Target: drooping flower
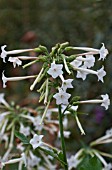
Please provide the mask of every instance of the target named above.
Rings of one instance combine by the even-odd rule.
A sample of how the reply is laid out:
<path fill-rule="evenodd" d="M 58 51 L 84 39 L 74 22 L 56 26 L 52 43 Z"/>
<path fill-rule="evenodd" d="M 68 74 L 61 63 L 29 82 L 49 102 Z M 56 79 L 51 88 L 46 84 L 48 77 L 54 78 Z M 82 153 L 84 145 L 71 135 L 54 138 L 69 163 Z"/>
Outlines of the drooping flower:
<path fill-rule="evenodd" d="M 21 122 L 20 127 L 20 133 L 22 133 L 26 136 L 29 136 L 30 134 L 30 127 L 24 127 L 24 126 Z"/>
<path fill-rule="evenodd" d="M 87 51 L 92 53 L 90 54 L 100 54 L 100 56 L 99 60 L 103 59 L 103 61 L 106 57 L 108 53 L 108 51 L 105 47 L 103 42 L 102 45 L 103 46 L 99 49 L 97 49 L 86 47 L 71 47 L 73 48 L 69 47 L 67 47 L 75 50 L 82 50 Z"/>
<path fill-rule="evenodd" d="M 2 74 L 3 88 L 6 88 L 6 83 L 9 81 L 18 81 L 27 79 L 31 78 L 35 78 L 37 76 L 35 75 L 30 76 L 16 77 L 7 77 L 9 78 L 5 77 L 4 72 L 3 70 Z"/>
<path fill-rule="evenodd" d="M 9 57 L 8 61 L 12 62 L 15 69 L 17 63 L 18 67 L 20 65 L 22 65 L 22 61 L 17 58 L 19 57 Z"/>
<path fill-rule="evenodd" d="M 100 56 L 99 60 L 103 59 L 104 60 L 109 52 L 107 52 L 109 51 L 105 48 L 104 43 L 102 43 L 102 46 L 99 51 Z"/>
<path fill-rule="evenodd" d="M 7 55 L 18 54 L 20 53 L 33 51 L 33 49 L 29 49 L 17 50 L 7 51 L 5 50 L 6 46 L 6 45 L 2 46 L 1 47 L 2 53 L 1 54 L 1 58 L 3 58 L 3 62 L 5 62 L 5 57 L 6 59 Z"/>
<path fill-rule="evenodd" d="M 103 100 L 99 99 L 89 100 L 83 101 L 79 101 L 80 104 L 93 103 L 101 103 L 101 106 L 104 106 L 106 110 L 107 110 L 110 104 L 110 100 L 108 94 L 104 94 L 106 95 L 102 95 L 100 96 L 104 99 Z"/>
<path fill-rule="evenodd" d="M 62 67 L 63 69 L 63 65 L 61 64 L 59 64 L 51 63 L 51 66 L 47 72 L 47 73 L 53 77 L 53 78 L 57 78 L 59 76 L 63 74 Z"/>
<path fill-rule="evenodd" d="M 56 104 L 58 105 L 62 104 L 67 105 L 68 103 L 68 99 L 70 98 L 71 94 L 65 92 L 64 90 L 60 89 L 59 88 L 59 93 L 57 93 L 53 96 L 56 100 Z"/>
<path fill-rule="evenodd" d="M 104 82 L 103 78 L 106 74 L 105 69 L 104 71 L 104 66 L 102 66 L 102 68 L 98 70 L 97 71 L 98 81 L 100 81 Z"/>
<path fill-rule="evenodd" d="M 86 78 L 87 74 L 93 74 L 97 75 L 98 79 L 98 81 L 102 81 L 103 83 L 103 78 L 106 74 L 106 72 L 104 70 L 104 66 L 102 66 L 102 68 L 96 71 L 89 69 L 88 69 L 83 66 L 79 67 L 74 67 L 73 65 L 73 69 L 77 71 L 77 76 L 76 77 L 78 78 L 82 78 L 84 81 Z"/>
<path fill-rule="evenodd" d="M 109 104 L 110 106 L 110 100 L 108 94 L 104 94 L 106 95 L 101 95 L 101 96 L 103 100 L 101 106 L 104 106 L 107 111 Z"/>
<path fill-rule="evenodd" d="M 43 136 L 44 135 L 40 135 L 34 134 L 33 138 L 30 140 L 30 144 L 32 145 L 33 149 L 35 149 L 43 144 L 42 140 Z"/>

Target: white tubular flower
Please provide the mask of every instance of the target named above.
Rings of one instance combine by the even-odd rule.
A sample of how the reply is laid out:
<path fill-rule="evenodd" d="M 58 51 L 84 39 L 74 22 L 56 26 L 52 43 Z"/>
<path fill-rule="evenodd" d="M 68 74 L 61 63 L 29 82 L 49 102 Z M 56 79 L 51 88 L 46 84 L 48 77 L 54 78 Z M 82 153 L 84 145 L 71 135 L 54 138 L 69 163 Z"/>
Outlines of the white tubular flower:
<path fill-rule="evenodd" d="M 102 66 L 102 68 L 96 71 L 89 69 L 85 68 L 84 66 L 80 67 L 74 67 L 73 65 L 73 69 L 76 70 L 77 70 L 77 76 L 75 77 L 80 78 L 82 78 L 84 81 L 86 78 L 87 74 L 93 74 L 97 75 L 98 79 L 98 81 L 102 81 L 103 83 L 103 78 L 106 74 L 106 72 L 104 70 L 104 66 Z"/>
<path fill-rule="evenodd" d="M 30 153 L 29 151 L 30 157 L 28 157 L 28 165 L 29 167 L 33 167 L 39 164 L 40 160 L 41 159 L 36 156 L 30 151 Z"/>
<path fill-rule="evenodd" d="M 2 112 L 4 113 L 0 113 L 0 122 L 2 122 L 5 118 L 5 116 L 10 114 L 10 112 Z"/>
<path fill-rule="evenodd" d="M 11 107 L 9 105 L 4 98 L 5 94 L 3 93 L 1 93 L 0 96 L 0 103 L 1 103 L 7 107 Z"/>
<path fill-rule="evenodd" d="M 51 68 L 46 72 L 54 78 L 58 78 L 57 77 L 63 74 L 62 67 L 63 69 L 63 65 L 61 64 L 59 64 L 51 63 Z"/>
<path fill-rule="evenodd" d="M 26 168 L 27 165 L 27 162 L 25 153 L 22 153 L 21 155 L 21 159 L 24 163 Z"/>
<path fill-rule="evenodd" d="M 103 46 L 99 49 L 90 48 L 86 47 L 74 47 L 71 49 L 78 50 L 83 50 L 88 52 L 92 52 L 94 54 L 100 54 L 100 56 L 99 60 L 103 59 L 103 61 L 106 57 L 108 53 L 108 51 L 105 47 L 103 42 L 102 44 Z"/>
<path fill-rule="evenodd" d="M 24 134 L 25 136 L 29 136 L 30 134 L 30 127 L 24 127 L 24 126 L 21 122 L 20 127 L 20 133 Z"/>
<path fill-rule="evenodd" d="M 90 68 L 94 66 L 95 61 L 95 57 L 92 55 L 89 54 L 85 56 L 87 57 L 85 58 L 81 56 L 77 57 L 76 60 L 73 60 L 77 63 L 75 64 L 74 65 L 75 67 L 79 67 L 82 63 L 83 62 L 84 62 L 84 66 L 83 64 L 84 68 Z M 80 65 L 77 64 L 78 61 L 80 64 Z M 72 65 L 72 64 L 71 63 L 71 65 Z"/>
<path fill-rule="evenodd" d="M 104 94 L 106 95 L 101 95 L 101 96 L 103 100 L 101 106 L 104 106 L 106 110 L 107 110 L 110 104 L 110 100 L 108 94 Z"/>
<path fill-rule="evenodd" d="M 77 73 L 76 77 L 79 78 L 83 78 L 81 79 L 85 80 L 87 75 L 88 75 L 88 73 L 80 70 L 81 71 L 77 71 Z"/>
<path fill-rule="evenodd" d="M 64 136 L 65 138 L 69 138 L 69 137 L 71 133 L 70 131 L 64 131 Z M 60 138 L 60 130 L 58 133 L 58 137 Z"/>
<path fill-rule="evenodd" d="M 22 143 L 20 143 L 16 145 L 18 146 L 16 148 L 21 151 L 23 152 L 25 148 L 25 146 L 24 148 Z"/>
<path fill-rule="evenodd" d="M 72 170 L 72 168 L 76 168 L 79 163 L 80 163 L 80 159 L 79 161 L 75 156 L 76 155 L 72 155 L 68 160 L 67 158 L 68 166 L 68 170 Z"/>
<path fill-rule="evenodd" d="M 65 92 L 67 89 L 68 88 L 73 88 L 73 87 L 72 83 L 73 79 L 66 79 L 68 80 L 64 80 L 62 84 L 62 87 L 61 87 Z"/>
<path fill-rule="evenodd" d="M 36 133 L 30 141 L 31 146 L 32 144 L 33 149 L 35 149 L 43 144 L 42 140 L 43 136 L 44 135 L 38 135 Z"/>
<path fill-rule="evenodd" d="M 102 68 L 98 70 L 97 71 L 98 81 L 100 81 L 104 82 L 103 79 L 103 78 L 106 74 L 106 72 L 104 70 L 104 66 L 102 66 Z"/>
<path fill-rule="evenodd" d="M 106 131 L 106 135 L 110 137 L 112 137 L 112 127 L 111 129 L 109 129 Z"/>
<path fill-rule="evenodd" d="M 56 100 L 56 104 L 58 105 L 62 104 L 67 105 L 68 103 L 68 99 L 70 98 L 71 94 L 67 93 L 61 89 L 59 89 L 59 93 L 57 93 L 53 96 Z"/>
<path fill-rule="evenodd" d="M 27 79 L 31 78 L 35 78 L 37 75 L 28 76 L 18 77 L 7 77 L 9 78 L 5 77 L 4 72 L 3 70 L 2 74 L 3 88 L 6 88 L 6 83 L 9 81 L 18 81 Z"/>
<path fill-rule="evenodd" d="M 95 62 L 95 57 L 92 55 L 86 55 L 86 58 L 84 58 L 85 62 L 84 60 L 84 67 L 89 68 L 93 67 Z"/>
<path fill-rule="evenodd" d="M 2 53 L 1 54 L 1 58 L 3 58 L 3 62 L 5 62 L 5 59 L 7 55 L 7 52 L 5 51 L 6 45 L 5 45 L 1 47 Z"/>
<path fill-rule="evenodd" d="M 32 122 L 33 122 L 34 127 L 35 125 L 35 130 L 41 131 L 43 127 L 43 126 L 44 125 L 40 124 L 42 117 L 39 115 L 35 117 Z"/>
<path fill-rule="evenodd" d="M 78 67 L 82 65 L 82 60 L 74 59 L 76 60 L 73 60 L 70 64 L 74 67 Z"/>
<path fill-rule="evenodd" d="M 15 69 L 17 63 L 18 67 L 20 65 L 22 65 L 22 61 L 17 58 L 19 57 L 9 57 L 8 61 L 12 62 Z"/>
<path fill-rule="evenodd" d="M 102 170 L 112 170 L 112 164 L 110 163 L 109 163 L 106 165 L 105 166 Z"/>
<path fill-rule="evenodd" d="M 3 62 L 5 62 L 5 57 L 6 59 L 7 55 L 15 54 L 19 54 L 20 53 L 33 51 L 33 49 L 29 49 L 17 50 L 7 51 L 5 50 L 6 46 L 7 45 L 5 45 L 1 47 L 2 53 L 1 54 L 1 58 L 3 58 Z"/>
<path fill-rule="evenodd" d="M 93 103 L 101 103 L 101 106 L 104 106 L 106 110 L 107 110 L 110 104 L 110 100 L 108 94 L 104 94 L 106 95 L 102 95 L 100 96 L 104 99 L 103 100 L 99 99 L 101 100 L 95 99 L 97 100 L 89 100 L 83 101 L 79 101 L 80 104 Z"/>
<path fill-rule="evenodd" d="M 103 42 L 102 45 L 102 46 L 99 51 L 100 56 L 99 60 L 103 59 L 104 60 L 108 54 L 109 53 L 107 49 L 105 47 Z"/>

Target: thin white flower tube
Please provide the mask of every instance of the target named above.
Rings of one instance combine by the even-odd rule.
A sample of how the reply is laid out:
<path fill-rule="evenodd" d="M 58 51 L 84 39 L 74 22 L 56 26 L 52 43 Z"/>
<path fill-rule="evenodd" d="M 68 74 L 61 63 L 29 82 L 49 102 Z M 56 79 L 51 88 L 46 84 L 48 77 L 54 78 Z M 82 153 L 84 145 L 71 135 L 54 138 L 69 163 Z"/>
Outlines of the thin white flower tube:
<path fill-rule="evenodd" d="M 38 83 L 38 81 L 44 69 L 43 67 L 40 72 L 33 83 L 30 87 L 31 92 L 32 91 L 37 83 Z"/>
<path fill-rule="evenodd" d="M 33 51 L 33 49 L 25 49 L 15 50 L 7 51 L 5 50 L 6 46 L 7 45 L 5 45 L 1 47 L 2 53 L 1 54 L 1 58 L 3 58 L 3 62 L 5 62 L 5 57 L 6 59 L 7 55 L 17 54 L 27 52 Z"/>
<path fill-rule="evenodd" d="M 27 76 L 19 77 L 5 77 L 4 72 L 3 70 L 2 75 L 3 87 L 4 89 L 6 87 L 6 83 L 9 81 L 18 81 L 32 78 L 34 78 L 38 75 Z"/>
<path fill-rule="evenodd" d="M 101 95 L 102 99 L 103 100 L 99 100 L 95 99 L 93 100 L 79 101 L 79 104 L 84 104 L 91 103 L 95 104 L 93 103 L 101 103 L 101 106 L 104 106 L 106 110 L 107 110 L 110 104 L 110 100 L 108 94 L 104 94 L 106 95 Z"/>
<path fill-rule="evenodd" d="M 93 150 L 93 152 L 99 159 L 103 164 L 105 166 L 107 166 L 107 162 L 105 160 L 97 151 Z"/>
<path fill-rule="evenodd" d="M 104 60 L 109 52 L 107 52 L 109 51 L 105 48 L 104 43 L 102 43 L 102 47 L 99 49 L 90 48 L 86 47 L 67 47 L 66 49 L 80 50 L 87 51 L 88 52 L 92 52 L 89 54 L 100 54 L 100 56 L 99 60 L 102 60 L 100 59 Z"/>
<path fill-rule="evenodd" d="M 32 60 L 39 59 L 37 57 L 33 56 L 19 56 L 16 58 L 19 58 L 21 60 Z"/>

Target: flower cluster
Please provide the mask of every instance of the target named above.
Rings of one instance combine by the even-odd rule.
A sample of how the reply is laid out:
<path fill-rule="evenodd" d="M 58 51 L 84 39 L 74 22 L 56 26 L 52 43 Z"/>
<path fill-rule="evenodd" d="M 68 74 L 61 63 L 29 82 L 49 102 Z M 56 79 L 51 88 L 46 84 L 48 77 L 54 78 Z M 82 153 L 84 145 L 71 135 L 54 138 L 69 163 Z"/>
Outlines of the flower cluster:
<path fill-rule="evenodd" d="M 14 69 L 18 64 L 18 66 L 22 65 L 24 60 L 34 60 L 22 66 L 25 68 L 31 66 L 32 64 L 40 62 L 43 63 L 42 67 L 38 75 L 34 75 L 18 77 L 6 77 L 3 70 L 2 74 L 3 88 L 5 88 L 8 81 L 18 81 L 33 78 L 35 79 L 31 85 L 30 88 L 31 91 L 35 89 L 37 84 L 39 83 L 40 87 L 37 91 L 40 95 L 39 99 L 39 103 L 43 101 L 44 105 L 39 113 L 42 113 L 34 116 L 26 110 L 24 113 L 24 109 L 12 109 L 10 105 L 6 102 L 4 98 L 4 94 L 0 94 L 0 103 L 4 105 L 8 110 L 0 114 L 1 123 L 0 128 L 0 132 L 1 140 L 5 140 L 6 146 L 9 137 L 5 131 L 10 130 L 11 134 L 10 140 L 7 151 L 1 160 L 1 168 L 7 164 L 9 164 L 12 162 L 19 162 L 19 170 L 21 170 L 24 161 L 25 165 L 29 170 L 33 168 L 44 169 L 48 166 L 48 169 L 56 169 L 56 167 L 49 158 L 44 155 L 44 153 L 48 154 L 58 160 L 62 164 L 64 168 L 70 170 L 77 167 L 81 162 L 83 158 L 84 149 L 80 149 L 76 154 L 67 159 L 66 156 L 66 152 L 65 148 L 64 137 L 69 138 L 71 132 L 67 130 L 67 124 L 68 122 L 67 115 L 70 115 L 74 117 L 82 135 L 85 135 L 85 132 L 79 120 L 78 113 L 78 109 L 81 104 L 100 104 L 107 110 L 110 104 L 109 94 L 105 94 L 101 95 L 101 99 L 81 100 L 78 98 L 71 95 L 70 89 L 73 89 L 73 80 L 75 84 L 73 77 L 75 71 L 76 78 L 80 78 L 86 80 L 87 75 L 91 74 L 96 75 L 99 81 L 104 82 L 104 77 L 106 74 L 106 70 L 105 72 L 103 64 L 101 68 L 95 71 L 93 68 L 96 62 L 105 59 L 108 53 L 108 52 L 103 43 L 101 48 L 97 49 L 86 47 L 71 47 L 68 42 L 60 44 L 56 44 L 56 46 L 51 49 L 51 52 L 48 52 L 47 48 L 41 45 L 33 49 L 29 49 L 5 51 L 6 45 L 1 47 L 2 52 L 1 55 L 4 63 L 7 57 L 9 62 L 13 63 Z M 41 135 L 44 129 L 45 130 L 52 134 L 58 133 L 57 134 L 61 141 L 62 151 L 59 150 L 48 144 L 43 141 L 45 136 Z M 17 130 L 16 136 L 23 142 L 18 142 L 17 148 L 22 152 L 22 156 L 13 160 L 7 160 L 9 155 L 12 150 L 14 139 L 14 131 Z M 107 164 L 103 158 L 101 153 L 93 149 L 91 149 L 89 153 L 97 156 L 104 166 L 104 169 L 111 169 L 111 164 Z M 111 133 L 109 132 L 106 136 L 91 143 L 90 146 L 103 143 L 110 142 Z M 39 53 L 37 57 L 20 56 L 12 57 L 13 54 L 17 55 L 32 51 Z M 76 50 L 85 51 L 85 52 L 77 54 L 69 55 L 68 53 L 71 49 L 72 51 Z M 59 121 L 51 118 L 51 114 L 54 112 L 58 112 L 59 117 Z M 55 98 L 56 108 L 50 108 L 50 104 Z M 24 148 L 23 144 L 29 145 L 31 149 Z M 44 165 L 40 159 L 43 157 L 46 163 Z M 41 156 L 41 158 L 35 154 L 35 149 Z M 21 114 L 15 115 L 16 112 Z M 96 58 L 100 55 L 99 59 Z M 16 124 L 18 125 L 16 130 Z"/>

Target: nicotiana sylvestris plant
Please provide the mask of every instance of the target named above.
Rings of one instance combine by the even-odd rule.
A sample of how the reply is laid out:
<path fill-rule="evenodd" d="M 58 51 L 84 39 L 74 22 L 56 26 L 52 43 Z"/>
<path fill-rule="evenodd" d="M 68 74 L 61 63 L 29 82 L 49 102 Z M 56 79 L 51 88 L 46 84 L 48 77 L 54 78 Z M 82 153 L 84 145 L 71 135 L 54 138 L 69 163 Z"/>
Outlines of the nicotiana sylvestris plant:
<path fill-rule="evenodd" d="M 77 153 L 69 158 L 67 158 L 66 151 L 65 142 L 64 137 L 69 137 L 70 133 L 69 131 L 66 131 L 65 126 L 67 119 L 67 114 L 72 115 L 75 119 L 79 129 L 82 135 L 85 135 L 85 132 L 82 126 L 78 117 L 78 109 L 81 104 L 86 104 L 93 103 L 100 104 L 107 110 L 110 104 L 110 100 L 108 94 L 101 94 L 100 99 L 96 99 L 86 100 L 81 101 L 79 97 L 70 95 L 72 94 L 68 92 L 68 89 L 73 89 L 73 81 L 74 73 L 76 73 L 76 78 L 81 78 L 84 82 L 88 74 L 92 74 L 96 76 L 99 81 L 104 82 L 104 76 L 106 76 L 106 72 L 103 65 L 97 70 L 92 69 L 96 61 L 105 60 L 108 52 L 103 43 L 101 48 L 97 49 L 86 47 L 71 47 L 68 42 L 61 44 L 57 44 L 52 49 L 50 53 L 45 46 L 38 45 L 39 47 L 32 49 L 5 51 L 6 45 L 1 47 L 2 52 L 1 55 L 3 62 L 6 62 L 6 58 L 8 58 L 8 61 L 12 62 L 14 67 L 21 65 L 23 60 L 33 60 L 24 65 L 23 64 L 23 69 L 39 62 L 43 63 L 40 71 L 38 75 L 23 76 L 17 77 L 6 77 L 4 69 L 2 73 L 3 87 L 5 88 L 8 81 L 16 81 L 34 78 L 34 82 L 31 84 L 30 89 L 31 91 L 35 89 L 37 84 L 39 83 L 40 87 L 36 92 L 40 93 L 39 101 L 44 103 L 43 109 L 45 110 L 40 109 L 41 114 L 36 117 L 24 112 L 24 108 L 21 108 L 17 117 L 12 113 L 14 113 L 12 108 L 4 99 L 2 96 L 1 102 L 8 110 L 5 115 L 3 121 L 4 128 L 3 133 L 4 135 L 5 129 L 11 130 L 10 142 L 8 146 L 8 149 L 5 154 L 1 160 L 1 168 L 7 164 L 19 162 L 19 170 L 21 170 L 24 162 L 27 169 L 31 169 L 33 165 L 38 167 L 37 170 L 41 169 L 41 165 L 47 169 L 58 169 L 57 165 L 52 164 L 54 163 L 50 159 L 51 157 L 57 159 L 61 164 L 63 169 L 70 170 L 77 167 L 79 170 L 82 168 L 87 169 L 87 166 L 91 166 L 96 164 L 95 170 L 101 170 L 103 164 L 103 169 L 108 170 L 112 168 L 111 164 L 106 163 L 103 157 L 104 156 L 112 157 L 110 154 L 101 152 L 92 148 L 94 146 L 98 144 L 106 143 L 107 141 L 111 142 L 111 137 L 107 135 L 95 141 L 91 142 L 89 147 L 80 149 Z M 44 142 L 45 134 L 44 136 L 41 130 L 46 126 L 46 130 L 50 130 L 53 134 L 51 129 L 47 127 L 49 123 L 59 124 L 59 130 L 58 137 L 60 137 L 61 145 L 61 151 L 53 146 L 49 145 Z M 19 148 L 24 147 L 23 144 L 26 144 L 25 150 L 21 151 L 21 157 L 9 160 L 8 161 L 8 156 L 11 151 L 12 147 L 12 140 L 14 143 L 14 133 L 21 141 Z M 39 53 L 37 57 L 25 56 L 19 56 L 17 55 L 25 52 L 29 52 L 32 51 Z M 41 158 L 35 157 L 35 151 L 41 152 L 41 157 L 45 159 L 45 163 L 43 166 L 41 163 Z M 58 113 L 58 120 L 48 119 L 49 115 L 53 112 Z M 75 50 L 85 51 L 82 53 L 69 55 L 68 51 L 73 51 Z M 24 123 L 23 118 L 34 125 L 36 127 L 34 129 Z M 50 104 L 54 99 L 56 102 L 56 108 L 50 108 Z M 88 160 L 84 160 L 86 153 L 90 156 Z M 18 120 L 18 129 L 16 129 L 16 124 Z M 16 57 L 12 57 L 13 54 L 16 54 Z M 50 157 L 46 157 L 45 154 L 49 155 Z M 7 122 L 11 122 L 9 126 Z M 52 128 L 56 129 L 54 125 Z M 86 163 L 84 165 L 83 160 Z M 101 160 L 102 164 L 99 164 Z M 100 57 L 97 59 L 98 55 Z M 82 167 L 82 163 L 84 166 Z"/>

